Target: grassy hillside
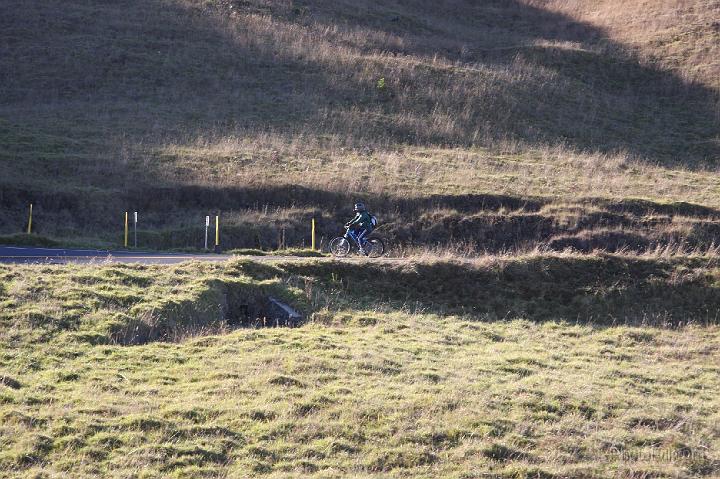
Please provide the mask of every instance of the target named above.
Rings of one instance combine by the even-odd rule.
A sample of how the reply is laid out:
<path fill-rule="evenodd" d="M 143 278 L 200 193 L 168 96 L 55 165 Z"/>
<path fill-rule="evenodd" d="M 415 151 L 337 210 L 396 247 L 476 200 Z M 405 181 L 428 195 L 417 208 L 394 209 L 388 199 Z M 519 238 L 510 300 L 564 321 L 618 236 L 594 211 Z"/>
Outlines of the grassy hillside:
<path fill-rule="evenodd" d="M 253 224 L 259 231 L 225 234 L 229 247 L 273 247 L 283 225 L 294 233 L 287 236 L 297 246 L 306 238 L 305 219 L 311 214 L 325 213 L 324 235 L 334 234 L 349 203 L 360 196 L 381 208 L 396 241 L 405 241 L 400 227 L 416 216 L 402 200 L 434 196 L 435 210 L 451 210 L 458 194 L 507 195 L 506 205 L 536 200 L 592 218 L 597 198 L 616 201 L 639 198 L 657 203 L 684 202 L 720 208 L 717 61 L 717 2 L 661 3 L 650 8 L 642 2 L 615 2 L 447 1 L 438 9 L 436 2 L 359 2 L 192 0 L 125 2 L 3 2 L 0 23 L 0 206 L 0 234 L 22 230 L 28 202 L 35 202 L 39 234 L 94 243 L 118 243 L 122 211 L 140 209 L 145 230 L 162 231 L 146 241 L 147 246 L 187 246 L 198 242 L 186 230 L 211 212 L 220 211 L 241 232 Z M 595 226 L 576 231 L 564 228 L 562 215 L 549 215 L 555 231 L 550 237 L 519 235 L 531 242 L 548 242 L 552 236 L 594 235 Z M 653 243 L 663 233 L 632 226 L 633 234 Z M 474 215 L 492 214 L 480 200 L 466 202 Z M 453 239 L 473 243 L 478 239 L 442 230 Z M 705 213 L 691 221 L 691 228 L 710 219 Z M 429 213 L 420 200 L 415 210 Z"/>
<path fill-rule="evenodd" d="M 720 347 L 717 319 L 720 277 L 717 258 L 538 255 L 522 257 L 489 257 L 481 261 L 369 265 L 314 262 L 283 264 L 233 263 L 166 266 L 1 266 L 0 271 L 0 473 L 4 477 L 326 477 L 472 477 L 485 474 L 506 478 L 715 477 L 720 471 L 717 423 L 720 417 L 717 355 Z M 303 311 L 311 322 L 300 328 L 236 329 L 226 324 L 238 304 L 256 302 L 265 294 L 280 295 Z"/>
<path fill-rule="evenodd" d="M 0 2 L 0 243 L 120 245 L 124 211 L 140 211 L 139 245 L 147 249 L 200 247 L 205 215 L 221 215 L 223 247 L 268 250 L 309 245 L 310 219 L 317 219 L 321 245 L 340 231 L 354 201 L 363 198 L 379 216 L 393 253 L 409 255 L 413 261 L 239 261 L 161 266 L 127 265 L 0 265 L 0 476 L 11 478 L 69 477 L 466 478 L 711 478 L 720 476 L 720 268 L 717 239 L 720 235 L 720 1 L 521 0 L 368 1 L 348 0 L 4 0 Z M 308 319 L 300 328 L 265 328 L 268 295 L 289 302 Z M 22 235 L 30 204 L 34 204 L 33 235 Z"/>
<path fill-rule="evenodd" d="M 622 2 L 606 0 L 601 2 L 585 1 L 572 2 L 548 1 L 541 3 L 546 8 L 594 23 L 606 31 L 611 36 L 631 49 L 641 61 L 658 65 L 685 79 L 698 82 L 716 89 L 720 86 L 720 64 L 719 60 L 720 44 L 717 40 L 720 35 L 720 24 L 717 20 L 720 13 L 720 1 L 695 0 L 679 2 L 669 1 L 651 2 Z"/>

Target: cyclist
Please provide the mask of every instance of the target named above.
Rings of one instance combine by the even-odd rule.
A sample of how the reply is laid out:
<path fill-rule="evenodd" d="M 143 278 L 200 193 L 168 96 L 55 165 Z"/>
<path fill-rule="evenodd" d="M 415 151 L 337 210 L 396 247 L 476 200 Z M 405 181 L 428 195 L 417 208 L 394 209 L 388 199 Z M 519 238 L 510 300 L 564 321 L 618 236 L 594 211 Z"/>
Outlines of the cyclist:
<path fill-rule="evenodd" d="M 365 246 L 367 243 L 366 237 L 371 233 L 374 227 L 373 217 L 362 202 L 359 202 L 354 205 L 355 217 L 344 225 L 350 235 L 357 243 L 361 253 L 367 256 L 370 253 L 365 250 Z"/>

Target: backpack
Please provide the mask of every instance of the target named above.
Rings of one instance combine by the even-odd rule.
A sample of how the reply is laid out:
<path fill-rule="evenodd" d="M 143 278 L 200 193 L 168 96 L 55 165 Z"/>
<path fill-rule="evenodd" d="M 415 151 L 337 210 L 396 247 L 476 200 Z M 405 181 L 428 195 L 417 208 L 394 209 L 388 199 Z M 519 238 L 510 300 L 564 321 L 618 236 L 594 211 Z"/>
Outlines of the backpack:
<path fill-rule="evenodd" d="M 371 214 L 370 213 L 370 217 L 371 223 L 373 228 L 377 227 L 378 223 L 378 220 L 376 216 Z"/>

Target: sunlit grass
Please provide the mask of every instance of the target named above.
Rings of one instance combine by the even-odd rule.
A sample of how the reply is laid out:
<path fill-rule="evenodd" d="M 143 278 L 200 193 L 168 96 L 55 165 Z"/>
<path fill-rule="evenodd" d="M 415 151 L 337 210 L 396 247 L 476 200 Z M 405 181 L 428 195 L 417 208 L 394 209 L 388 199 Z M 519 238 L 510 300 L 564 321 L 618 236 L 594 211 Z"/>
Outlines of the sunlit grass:
<path fill-rule="evenodd" d="M 717 311 L 718 263 L 713 257 L 591 257 L 537 254 L 459 261 L 438 260 L 371 268 L 371 263 L 340 266 L 312 260 L 292 264 L 233 262 L 228 265 L 193 263 L 177 266 L 3 266 L 0 270 L 0 445 L 0 472 L 7 477 L 63 476 L 84 477 L 353 477 L 465 477 L 487 474 L 503 477 L 714 477 L 718 472 L 719 371 L 720 331 L 702 312 L 703 306 Z M 213 306 L 223 293 L 230 295 L 282 294 L 305 314 L 310 322 L 299 328 L 239 329 L 210 326 L 221 317 Z M 148 336 L 144 345 L 116 345 L 112 334 L 119 321 L 147 321 L 146 311 L 153 311 L 157 327 L 177 334 Z M 675 303 L 684 304 L 684 312 L 667 310 L 665 327 L 644 325 L 642 313 L 611 324 L 633 303 L 637 312 Z M 584 304 L 595 317 L 568 317 L 564 304 Z M 186 329 L 173 328 L 191 311 Z M 503 308 L 524 314 L 495 315 Z"/>

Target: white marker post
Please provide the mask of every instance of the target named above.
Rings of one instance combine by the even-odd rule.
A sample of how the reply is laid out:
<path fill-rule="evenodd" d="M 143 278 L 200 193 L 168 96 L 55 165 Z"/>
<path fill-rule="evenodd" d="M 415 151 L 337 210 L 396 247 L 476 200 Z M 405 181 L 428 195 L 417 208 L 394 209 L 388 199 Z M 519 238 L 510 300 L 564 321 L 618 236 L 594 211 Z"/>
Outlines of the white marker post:
<path fill-rule="evenodd" d="M 205 227 L 205 234 L 204 249 L 207 250 L 208 248 L 208 231 L 210 224 L 210 216 L 206 216 Z"/>
<path fill-rule="evenodd" d="M 134 247 L 137 248 L 137 230 L 138 216 L 138 212 L 134 212 Z"/>

